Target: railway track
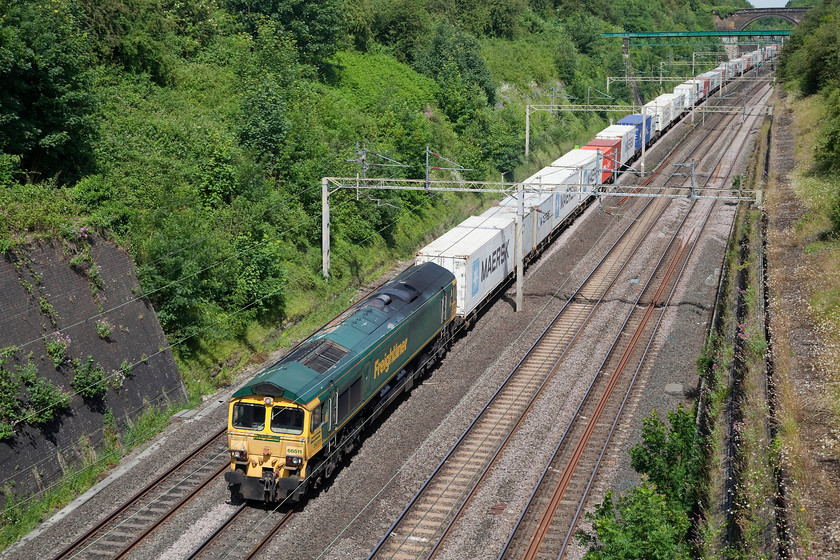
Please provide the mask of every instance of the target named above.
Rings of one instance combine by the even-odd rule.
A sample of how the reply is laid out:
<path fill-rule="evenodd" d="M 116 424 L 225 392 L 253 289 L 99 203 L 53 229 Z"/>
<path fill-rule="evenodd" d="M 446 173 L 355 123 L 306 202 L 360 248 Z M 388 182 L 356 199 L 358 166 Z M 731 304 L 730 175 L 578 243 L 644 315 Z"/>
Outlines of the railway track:
<path fill-rule="evenodd" d="M 649 280 L 635 302 L 609 352 L 563 436 L 503 551 L 499 558 L 557 558 L 564 550 L 589 491 L 598 466 L 641 367 L 659 323 L 651 321 L 657 309 L 661 319 L 694 246 L 679 238 L 679 229 L 672 238 Z M 699 236 L 691 233 L 695 243 Z"/>
<path fill-rule="evenodd" d="M 185 560 L 208 558 L 239 558 L 245 560 L 249 560 L 256 557 L 265 547 L 279 530 L 283 528 L 294 516 L 294 512 L 290 510 L 280 514 L 276 510 L 267 512 L 261 508 L 249 508 L 247 502 L 242 504 L 201 543 L 187 556 Z M 269 530 L 260 533 L 261 529 L 267 522 L 271 522 Z"/>
<path fill-rule="evenodd" d="M 187 460 L 179 462 L 152 482 L 54 557 L 54 559 L 89 558 L 96 557 L 122 559 L 149 535 L 213 481 L 219 477 L 228 466 L 228 456 L 226 436 L 226 429 L 222 429 L 209 438 L 194 451 Z"/>
<path fill-rule="evenodd" d="M 428 482 L 424 486 L 431 494 L 436 487 L 439 494 L 419 517 L 423 521 L 405 537 L 404 544 L 408 549 L 422 551 L 417 555 L 394 552 L 391 557 L 420 557 L 434 545 L 442 529 L 450 525 L 477 486 L 533 404 L 539 393 L 618 276 L 630 260 L 655 221 L 645 217 L 626 230 L 611 250 L 612 259 L 605 258 L 580 287 L 555 320 L 542 336 L 496 396 L 497 404 L 471 425 L 472 433 L 462 437 L 462 448 L 446 466 L 446 458 L 437 469 L 443 473 L 450 472 L 450 483 Z M 227 466 L 227 448 L 223 429 L 205 443 L 190 459 L 177 465 L 148 486 L 53 558 L 109 557 L 122 559 L 207 485 L 221 475 Z M 191 554 L 189 558 L 217 557 L 224 550 L 223 556 L 241 557 L 251 542 L 260 538 L 242 528 L 262 524 L 273 515 L 260 508 L 246 513 L 244 505 Z M 251 548 L 246 557 L 251 559 L 294 515 L 288 511 L 272 524 L 272 528 Z M 388 557 L 387 548 L 382 548 L 391 538 L 386 536 L 371 556 Z M 428 530 L 424 520 L 431 520 L 439 526 Z M 664 205 L 655 215 L 661 215 Z"/>
<path fill-rule="evenodd" d="M 565 354 L 621 272 L 627 265 L 665 208 L 662 204 L 658 211 L 639 216 L 627 227 L 618 240 L 577 289 L 533 346 L 462 436 L 368 558 L 421 558 L 434 551 L 439 537 L 457 516 L 527 413 Z"/>
<path fill-rule="evenodd" d="M 695 201 L 685 216 L 683 224 L 687 223 L 690 213 L 696 209 L 702 214 L 698 231 L 696 227 L 680 240 L 677 229 L 647 286 L 628 315 L 621 333 L 617 336 L 607 357 L 574 418 L 587 418 L 587 423 L 572 421 L 556 449 L 498 559 L 519 558 L 561 558 L 566 551 L 607 447 L 630 395 L 671 297 L 714 207 L 715 202 L 707 203 L 703 209 Z M 708 176 L 710 180 L 718 180 L 723 151 L 712 167 L 717 172 Z M 731 167 L 722 180 L 725 184 L 732 171 Z"/>
<path fill-rule="evenodd" d="M 564 354 L 635 251 L 623 252 L 630 247 L 637 247 L 666 207 L 668 202 L 648 202 L 643 210 L 573 296 L 456 444 L 372 552 L 368 558 L 421 558 L 434 556 L 445 536 L 461 513 L 548 380 L 559 364 Z M 634 361 L 633 354 L 638 354 L 639 341 L 653 336 L 649 326 L 651 315 L 663 294 L 671 294 L 679 277 L 674 271 L 683 269 L 692 251 L 683 242 L 667 249 L 673 252 L 652 297 L 647 289 L 639 295 L 651 298 L 644 311 L 631 313 L 626 326 L 634 326 L 633 344 L 620 353 L 611 353 L 619 357 L 622 370 Z M 606 397 L 595 401 L 593 412 L 575 415 L 600 418 L 611 399 Z M 572 422 L 589 440 L 598 422 L 593 423 Z M 612 394 L 621 376 L 616 374 L 599 390 L 602 395 Z M 579 461 L 587 443 L 582 443 L 575 453 Z M 560 485 L 567 489 L 572 482 L 570 477 Z M 702 139 L 691 151 L 697 150 L 703 143 Z"/>

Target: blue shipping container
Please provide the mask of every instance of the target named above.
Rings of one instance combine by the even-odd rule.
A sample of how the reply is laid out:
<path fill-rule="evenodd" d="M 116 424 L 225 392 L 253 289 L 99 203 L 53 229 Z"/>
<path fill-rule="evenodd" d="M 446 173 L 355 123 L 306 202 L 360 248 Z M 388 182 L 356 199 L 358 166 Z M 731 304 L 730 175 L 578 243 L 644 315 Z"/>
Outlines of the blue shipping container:
<path fill-rule="evenodd" d="M 637 151 L 641 150 L 642 144 L 641 136 L 642 132 L 642 114 L 632 114 L 626 116 L 617 122 L 617 124 L 624 125 L 632 125 L 636 127 L 636 136 L 635 147 Z M 645 115 L 645 140 L 646 145 L 650 141 L 652 124 L 652 115 Z"/>

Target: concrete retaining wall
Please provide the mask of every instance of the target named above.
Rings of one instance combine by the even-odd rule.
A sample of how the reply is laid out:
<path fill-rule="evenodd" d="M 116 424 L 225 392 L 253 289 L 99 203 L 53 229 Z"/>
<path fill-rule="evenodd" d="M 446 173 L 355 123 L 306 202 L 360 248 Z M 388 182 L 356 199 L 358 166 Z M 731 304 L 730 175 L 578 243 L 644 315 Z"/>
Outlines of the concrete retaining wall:
<path fill-rule="evenodd" d="M 94 237 L 75 242 L 56 240 L 14 250 L 0 259 L 0 348 L 17 346 L 13 359 L 3 366 L 11 371 L 30 360 L 38 367 L 38 374 L 71 393 L 72 367 L 66 363 L 57 369 L 46 351 L 45 338 L 57 330 L 69 337 L 68 356 L 84 363 L 90 355 L 108 375 L 119 372 L 123 363 L 135 364 L 130 375 L 120 382 L 120 374 L 115 375 L 104 398 L 86 399 L 74 394 L 68 406 L 51 422 L 40 426 L 18 425 L 15 435 L 0 442 L 0 485 L 18 496 L 31 495 L 56 482 L 66 473 L 79 467 L 84 456 L 99 453 L 103 447 L 103 414 L 110 409 L 120 430 L 150 406 L 183 402 L 186 392 L 154 310 L 148 302 L 137 298 L 139 287 L 133 262 L 128 254 L 113 244 Z M 105 340 L 97 332 L 97 320 L 105 320 L 113 329 Z M 88 246 L 90 258 L 79 264 L 79 254 Z"/>

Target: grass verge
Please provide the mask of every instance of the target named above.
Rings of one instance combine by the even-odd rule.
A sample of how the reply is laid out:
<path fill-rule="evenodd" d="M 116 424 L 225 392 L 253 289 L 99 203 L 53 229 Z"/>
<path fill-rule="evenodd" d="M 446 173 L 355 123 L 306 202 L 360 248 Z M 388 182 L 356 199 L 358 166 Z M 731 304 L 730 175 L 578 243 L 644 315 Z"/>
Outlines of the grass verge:
<path fill-rule="evenodd" d="M 105 419 L 105 448 L 97 451 L 86 437 L 78 443 L 84 457 L 83 464 L 65 476 L 59 483 L 43 489 L 39 494 L 21 499 L 16 498 L 11 487 L 4 488 L 6 499 L 5 507 L 0 515 L 0 552 L 25 535 L 53 513 L 65 506 L 82 493 L 104 478 L 109 470 L 116 466 L 126 454 L 149 440 L 161 431 L 168 423 L 170 417 L 178 408 L 150 407 L 135 420 L 126 427 L 121 438 L 111 416 L 106 412 Z"/>

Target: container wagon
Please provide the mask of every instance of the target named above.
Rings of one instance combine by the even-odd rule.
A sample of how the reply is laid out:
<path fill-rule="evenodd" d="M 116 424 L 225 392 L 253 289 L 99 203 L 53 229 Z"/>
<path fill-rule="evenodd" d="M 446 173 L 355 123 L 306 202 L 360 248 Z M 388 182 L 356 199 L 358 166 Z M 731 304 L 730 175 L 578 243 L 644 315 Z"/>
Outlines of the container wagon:
<path fill-rule="evenodd" d="M 602 171 L 600 183 L 614 183 L 619 169 L 622 140 L 615 138 L 596 138 L 580 148 L 584 150 L 601 151 L 601 165 Z"/>
<path fill-rule="evenodd" d="M 630 125 L 622 125 L 618 124 L 609 126 L 596 134 L 596 139 L 617 139 L 621 141 L 621 149 L 619 162 L 623 167 L 635 154 L 635 138 L 636 130 L 634 126 Z"/>
<path fill-rule="evenodd" d="M 642 142 L 644 142 L 646 146 L 649 145 L 652 133 L 652 116 L 648 114 L 644 115 L 640 114 L 632 114 L 624 117 L 617 122 L 617 124 L 624 125 L 631 125 L 636 127 L 635 144 L 635 149 L 636 153 L 640 153 L 642 146 Z M 644 139 L 641 138 L 644 132 Z"/>

